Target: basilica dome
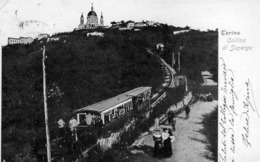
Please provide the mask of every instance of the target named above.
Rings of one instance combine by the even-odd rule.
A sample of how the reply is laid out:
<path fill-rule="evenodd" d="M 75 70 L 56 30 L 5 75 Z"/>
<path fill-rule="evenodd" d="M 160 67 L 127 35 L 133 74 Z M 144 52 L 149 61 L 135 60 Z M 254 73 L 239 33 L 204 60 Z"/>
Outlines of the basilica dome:
<path fill-rule="evenodd" d="M 97 16 L 96 12 L 94 11 L 90 11 L 87 16 Z"/>

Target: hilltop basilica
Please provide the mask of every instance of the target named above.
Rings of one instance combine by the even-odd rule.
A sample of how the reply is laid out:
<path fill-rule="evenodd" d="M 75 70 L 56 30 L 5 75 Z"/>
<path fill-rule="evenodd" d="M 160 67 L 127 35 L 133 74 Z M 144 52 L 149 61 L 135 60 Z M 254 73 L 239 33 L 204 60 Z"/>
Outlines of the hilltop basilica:
<path fill-rule="evenodd" d="M 98 18 L 96 13 L 93 8 L 93 4 L 92 3 L 91 12 L 90 10 L 87 16 L 87 21 L 85 25 L 84 23 L 84 19 L 83 12 L 80 18 L 80 25 L 79 23 L 78 29 L 91 29 L 96 28 L 102 26 L 104 26 L 104 24 L 102 12 L 101 11 L 100 24 L 98 24 Z"/>

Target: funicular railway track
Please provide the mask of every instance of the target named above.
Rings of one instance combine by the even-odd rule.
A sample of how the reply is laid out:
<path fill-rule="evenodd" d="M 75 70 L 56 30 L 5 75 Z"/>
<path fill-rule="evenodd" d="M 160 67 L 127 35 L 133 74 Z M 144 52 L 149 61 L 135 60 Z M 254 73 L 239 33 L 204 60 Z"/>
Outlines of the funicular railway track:
<path fill-rule="evenodd" d="M 161 58 L 160 57 L 162 68 L 163 68 L 166 75 L 165 76 L 165 84 L 164 82 L 163 87 L 159 92 L 159 93 L 153 95 L 151 101 L 151 106 L 152 108 L 156 106 L 161 100 L 166 97 L 166 94 L 165 89 L 168 88 L 173 88 L 175 87 L 175 83 L 174 76 L 176 74 L 175 70 L 171 68 L 169 64 L 168 64 Z"/>

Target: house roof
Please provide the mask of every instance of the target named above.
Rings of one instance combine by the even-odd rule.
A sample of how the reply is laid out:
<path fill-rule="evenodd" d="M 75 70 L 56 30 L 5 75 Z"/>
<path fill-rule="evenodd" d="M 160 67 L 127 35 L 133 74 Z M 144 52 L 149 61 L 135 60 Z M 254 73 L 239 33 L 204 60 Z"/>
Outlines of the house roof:
<path fill-rule="evenodd" d="M 110 108 L 120 104 L 132 98 L 133 97 L 137 96 L 142 93 L 152 88 L 150 87 L 139 87 L 132 90 L 126 92 L 117 96 L 111 98 L 88 106 L 74 111 L 74 113 L 84 112 L 86 111 L 90 111 L 100 113 Z"/>
<path fill-rule="evenodd" d="M 50 34 L 44 33 L 40 34 L 39 35 L 39 36 L 46 35 L 50 36 L 48 35 Z"/>
<path fill-rule="evenodd" d="M 208 71 L 203 71 L 202 70 L 201 75 L 207 75 L 212 76 L 212 74 Z"/>
<path fill-rule="evenodd" d="M 20 39 L 34 39 L 31 37 L 20 37 Z"/>
<path fill-rule="evenodd" d="M 127 23 L 136 23 L 134 21 L 130 20 L 130 21 L 125 22 Z"/>
<path fill-rule="evenodd" d="M 20 40 L 20 38 L 14 38 L 8 37 L 8 41 L 10 39 L 15 39 Z"/>

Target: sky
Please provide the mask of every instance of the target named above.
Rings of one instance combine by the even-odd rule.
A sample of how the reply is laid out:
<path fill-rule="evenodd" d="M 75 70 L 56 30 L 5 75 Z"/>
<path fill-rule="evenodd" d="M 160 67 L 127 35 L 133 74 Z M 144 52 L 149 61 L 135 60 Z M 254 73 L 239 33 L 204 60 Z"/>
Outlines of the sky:
<path fill-rule="evenodd" d="M 259 1 L 255 0 L 248 2 L 244 2 L 241 0 L 195 0 L 118 0 L 39 0 L 0 0 L 0 43 L 5 44 L 8 37 L 30 36 L 35 37 L 40 32 L 45 32 L 52 34 L 56 32 L 71 31 L 78 26 L 82 12 L 86 23 L 86 16 L 91 8 L 91 4 L 92 2 L 99 19 L 102 11 L 105 25 L 110 25 L 110 22 L 123 20 L 126 21 L 130 20 L 137 21 L 148 20 L 181 27 L 189 26 L 194 29 L 206 30 L 209 29 L 214 30 L 220 27 L 225 27 L 233 24 L 232 22 L 238 22 L 242 19 L 249 19 L 250 23 L 252 19 L 258 19 L 259 14 L 255 14 L 259 9 Z M 27 20 L 36 20 L 44 24 L 44 29 L 34 28 L 29 31 L 21 31 L 18 27 L 19 23 Z M 245 15 L 250 15 L 250 17 L 245 18 Z M 33 33 L 34 29 L 38 32 Z"/>

